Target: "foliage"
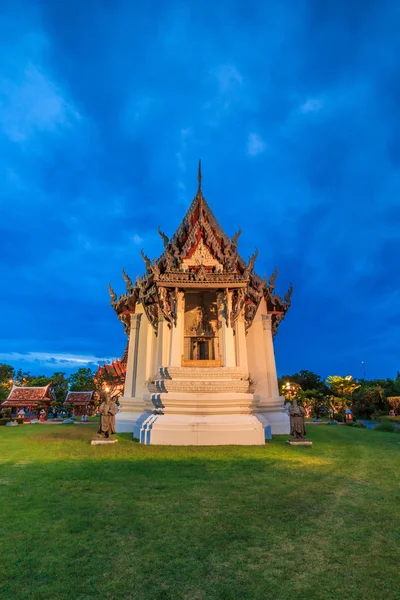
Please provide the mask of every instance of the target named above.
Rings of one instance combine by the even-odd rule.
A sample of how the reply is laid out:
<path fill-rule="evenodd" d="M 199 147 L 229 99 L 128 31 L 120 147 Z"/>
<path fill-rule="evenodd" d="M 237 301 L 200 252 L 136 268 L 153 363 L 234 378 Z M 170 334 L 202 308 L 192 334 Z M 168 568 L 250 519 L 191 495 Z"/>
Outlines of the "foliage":
<path fill-rule="evenodd" d="M 94 372 L 88 367 L 81 367 L 74 373 L 70 375 L 69 380 L 70 391 L 96 391 L 96 384 L 94 380 Z"/>
<path fill-rule="evenodd" d="M 386 420 L 391 422 L 398 423 L 400 424 L 400 415 L 392 416 L 385 415 L 385 416 L 380 417 L 380 419 L 378 420 L 382 421 Z"/>
<path fill-rule="evenodd" d="M 385 600 L 398 599 L 398 570 L 399 492 L 395 474 L 398 469 L 398 454 L 393 444 L 398 436 L 342 427 L 309 426 L 308 433 L 314 443 L 312 453 L 286 445 L 287 436 L 275 436 L 269 445 L 250 447 L 157 447 L 133 443 L 129 434 L 118 436 L 119 442 L 111 447 L 91 447 L 89 443 L 96 430 L 96 424 L 0 428 L 0 455 L 8 458 L 0 464 L 2 532 L 0 538 L 0 555 L 3 560 L 0 597 L 12 600 L 69 600 L 93 598 L 151 600 L 237 600 L 241 599 L 331 600 L 335 598 L 363 600 L 377 596 L 376 590 L 384 590 Z"/>
<path fill-rule="evenodd" d="M 119 398 L 123 392 L 123 387 L 119 378 L 112 375 L 104 369 L 100 372 L 96 373 L 95 377 L 96 391 L 96 398 L 97 404 L 100 403 L 104 390 L 108 388 L 112 399 L 119 405 Z"/>
<path fill-rule="evenodd" d="M 394 423 L 386 421 L 386 422 L 379 423 L 379 424 L 375 426 L 374 431 L 388 432 L 393 433 L 400 433 L 400 427 L 399 427 Z"/>
<path fill-rule="evenodd" d="M 351 397 L 354 392 L 359 388 L 361 384 L 354 380 L 350 374 L 344 377 L 335 375 L 336 376 L 327 376 L 326 383 L 333 394 L 338 397 L 346 396 L 347 397 Z"/>
<path fill-rule="evenodd" d="M 328 402 L 328 397 L 322 392 L 315 389 L 300 391 L 297 396 L 298 401 L 300 405 L 311 408 L 312 414 L 317 418 L 319 418 L 322 411 L 327 406 Z"/>
<path fill-rule="evenodd" d="M 286 381 L 284 385 L 283 385 L 281 389 L 281 393 L 288 401 L 292 401 L 294 398 L 298 399 L 298 395 L 301 390 L 301 386 L 298 383 Z"/>
<path fill-rule="evenodd" d="M 67 412 L 67 416 L 68 416 L 72 415 L 74 407 L 74 404 L 71 402 L 67 402 L 63 407 Z"/>
<path fill-rule="evenodd" d="M 365 424 L 360 422 L 353 421 L 345 424 L 347 425 L 345 426 L 358 428 L 362 429 L 366 429 L 366 425 Z"/>
<path fill-rule="evenodd" d="M 7 398 L 12 388 L 15 372 L 13 367 L 4 363 L 0 363 L 0 404 Z"/>
<path fill-rule="evenodd" d="M 316 390 L 324 394 L 328 394 L 329 390 L 326 385 L 322 380 L 320 376 L 308 370 L 300 370 L 299 372 L 292 375 L 286 375 L 282 376 L 279 380 L 279 385 L 281 389 L 287 382 L 291 383 L 295 383 L 299 385 L 303 391 L 310 390 Z"/>
<path fill-rule="evenodd" d="M 329 399 L 329 408 L 335 412 L 345 413 L 346 408 L 350 407 L 353 402 L 352 395 L 361 385 L 351 377 L 351 374 L 344 377 L 335 375 L 337 376 L 327 376 L 326 382 L 331 392 Z"/>
<path fill-rule="evenodd" d="M 389 404 L 395 411 L 399 411 L 400 409 L 400 396 L 391 396 L 387 398 L 387 400 Z"/>
<path fill-rule="evenodd" d="M 65 373 L 61 372 L 56 372 L 51 376 L 52 386 L 52 391 L 54 395 L 55 399 L 55 406 L 57 407 L 62 405 L 66 398 L 68 391 L 68 380 Z"/>

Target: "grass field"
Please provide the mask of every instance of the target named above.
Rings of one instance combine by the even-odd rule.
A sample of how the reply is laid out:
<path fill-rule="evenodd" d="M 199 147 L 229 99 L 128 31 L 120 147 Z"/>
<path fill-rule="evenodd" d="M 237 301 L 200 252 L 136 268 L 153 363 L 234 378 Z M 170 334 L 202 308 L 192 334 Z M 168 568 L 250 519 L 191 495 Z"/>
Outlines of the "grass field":
<path fill-rule="evenodd" d="M 7 600 L 81 600 L 97 598 L 119 600 L 214 600 L 371 599 L 399 600 L 400 596 L 400 508 L 400 435 L 322 425 L 307 427 L 314 445 L 311 449 L 288 447 L 283 436 L 276 437 L 265 447 L 182 448 L 142 446 L 131 441 L 129 435 L 118 435 L 119 443 L 109 447 L 89 446 L 96 425 L 34 425 L 0 429 L 0 581 L 0 598 Z"/>

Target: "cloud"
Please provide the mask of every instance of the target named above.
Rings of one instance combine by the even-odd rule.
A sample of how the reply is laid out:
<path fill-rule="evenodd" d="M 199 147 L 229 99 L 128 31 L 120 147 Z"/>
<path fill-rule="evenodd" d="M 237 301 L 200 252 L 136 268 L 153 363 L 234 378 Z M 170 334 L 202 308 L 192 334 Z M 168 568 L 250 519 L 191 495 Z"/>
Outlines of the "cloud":
<path fill-rule="evenodd" d="M 126 342 L 123 329 L 109 305 L 108 280 L 122 293 L 125 288 L 120 272 L 123 265 L 132 278 L 144 272 L 139 250 L 145 238 L 147 256 L 161 255 L 163 249 L 156 227 L 173 234 L 197 190 L 197 159 L 202 158 L 204 194 L 227 235 L 241 227 L 240 252 L 246 258 L 259 246 L 257 270 L 261 276 L 279 266 L 278 293 L 284 293 L 293 278 L 295 287 L 292 306 L 276 338 L 278 369 L 292 373 L 302 368 L 345 373 L 352 370 L 351 356 L 368 360 L 368 375 L 395 375 L 399 359 L 391 347 L 399 342 L 399 330 L 389 320 L 398 319 L 397 298 L 391 297 L 379 313 L 380 349 L 374 352 L 374 309 L 391 289 L 400 289 L 398 264 L 400 124 L 396 2 L 366 3 L 361 16 L 358 4 L 338 0 L 321 8 L 314 1 L 288 11 L 283 3 L 231 3 L 223 0 L 214 12 L 202 3 L 159 3 L 153 19 L 146 3 L 103 2 L 100 12 L 94 2 L 46 2 L 7 2 L 0 21 L 1 80 L 0 141 L 0 237 L 1 241 L 0 352 L 24 354 L 28 348 L 75 356 L 122 355 Z M 337 323 L 344 323 L 338 337 Z M 135 36 L 129 24 L 135 21 Z"/>
<path fill-rule="evenodd" d="M 213 71 L 215 75 L 219 85 L 219 89 L 220 93 L 225 94 L 230 92 L 239 86 L 242 86 L 243 82 L 243 77 L 234 64 L 224 64 L 220 65 Z"/>
<path fill-rule="evenodd" d="M 55 84 L 34 64 L 29 61 L 20 77 L 16 76 L 3 77 L 0 81 L 2 92 L 1 96 L 0 127 L 6 136 L 13 142 L 25 142 L 37 133 L 46 132 L 56 132 L 62 128 L 68 127 L 80 120 L 80 115 L 65 99 Z"/>
<path fill-rule="evenodd" d="M 248 137 L 247 148 L 248 155 L 252 156 L 256 156 L 264 152 L 265 148 L 265 144 L 260 135 L 256 133 L 250 133 Z"/>
<path fill-rule="evenodd" d="M 77 367 L 77 368 L 90 365 L 95 365 L 112 362 L 113 358 L 98 357 L 90 355 L 81 355 L 43 352 L 35 352 L 19 353 L 15 352 L 5 353 L 0 353 L 0 360 L 7 361 L 11 363 L 25 363 L 36 364 L 37 366 L 50 367 L 61 367 L 70 368 Z"/>
<path fill-rule="evenodd" d="M 317 112 L 321 110 L 323 106 L 323 101 L 317 98 L 310 98 L 300 106 L 299 111 L 302 113 Z"/>
<path fill-rule="evenodd" d="M 142 237 L 137 234 L 134 234 L 132 238 L 133 242 L 137 245 L 142 243 L 145 240 Z"/>

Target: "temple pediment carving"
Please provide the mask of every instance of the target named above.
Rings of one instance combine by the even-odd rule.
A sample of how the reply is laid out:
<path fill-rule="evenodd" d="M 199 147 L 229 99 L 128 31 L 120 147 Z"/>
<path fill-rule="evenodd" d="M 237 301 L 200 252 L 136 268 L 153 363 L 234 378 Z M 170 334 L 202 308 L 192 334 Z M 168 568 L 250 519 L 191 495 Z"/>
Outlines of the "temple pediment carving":
<path fill-rule="evenodd" d="M 172 327 L 174 320 L 174 295 L 177 290 L 183 291 L 193 289 L 213 289 L 233 293 L 232 299 L 233 303 L 230 319 L 233 324 L 243 310 L 246 330 L 251 326 L 261 300 L 265 298 L 267 309 L 272 315 L 272 329 L 275 334 L 291 303 L 292 286 L 283 298 L 275 293 L 276 268 L 269 280 L 262 280 L 254 270 L 258 250 L 253 254 L 247 263 L 238 253 L 238 241 L 241 229 L 231 239 L 226 235 L 219 224 L 202 193 L 200 175 L 197 193 L 175 234 L 170 239 L 159 228 L 158 232 L 163 241 L 164 251 L 158 259 L 150 260 L 142 249 L 141 254 L 145 264 L 145 273 L 133 284 L 127 273 L 123 271 L 127 291 L 119 299 L 110 287 L 111 304 L 127 330 L 129 323 L 129 314 L 134 312 L 136 303 L 141 303 L 154 329 L 157 330 L 158 315 L 163 315 Z"/>

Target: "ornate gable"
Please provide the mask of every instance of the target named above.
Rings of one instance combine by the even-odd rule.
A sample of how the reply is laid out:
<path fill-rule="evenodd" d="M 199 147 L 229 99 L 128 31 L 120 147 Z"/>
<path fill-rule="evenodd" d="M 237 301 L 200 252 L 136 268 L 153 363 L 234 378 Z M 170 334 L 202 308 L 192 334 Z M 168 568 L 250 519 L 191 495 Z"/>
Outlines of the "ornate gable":
<path fill-rule="evenodd" d="M 182 267 L 184 270 L 203 265 L 207 268 L 211 269 L 214 268 L 219 272 L 221 272 L 223 268 L 221 263 L 213 256 L 201 237 L 200 240 L 195 247 L 192 248 L 187 257 L 182 260 Z"/>
<path fill-rule="evenodd" d="M 178 289 L 195 288 L 204 289 L 229 290 L 233 292 L 233 309 L 231 319 L 235 320 L 244 306 L 246 329 L 251 326 L 261 300 L 265 296 L 268 310 L 273 315 L 274 333 L 290 305 L 291 288 L 283 300 L 274 291 L 275 271 L 269 282 L 260 278 L 254 271 L 254 265 L 258 254 L 257 249 L 247 263 L 239 256 L 237 244 L 241 229 L 231 239 L 225 234 L 211 210 L 203 195 L 201 185 L 201 164 L 199 161 L 197 193 L 175 234 L 169 239 L 159 228 L 158 231 L 164 243 L 164 252 L 159 258 L 152 261 L 141 251 L 147 272 L 133 284 L 131 280 L 123 270 L 123 275 L 127 285 L 127 292 L 118 299 L 110 287 L 111 304 L 124 324 L 127 334 L 129 329 L 130 315 L 134 310 L 137 302 L 141 303 L 150 322 L 157 332 L 159 314 L 163 316 L 171 327 L 176 320 L 175 310 Z"/>

